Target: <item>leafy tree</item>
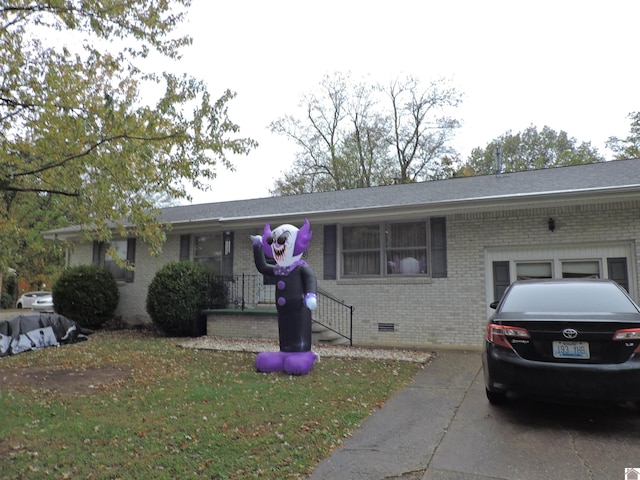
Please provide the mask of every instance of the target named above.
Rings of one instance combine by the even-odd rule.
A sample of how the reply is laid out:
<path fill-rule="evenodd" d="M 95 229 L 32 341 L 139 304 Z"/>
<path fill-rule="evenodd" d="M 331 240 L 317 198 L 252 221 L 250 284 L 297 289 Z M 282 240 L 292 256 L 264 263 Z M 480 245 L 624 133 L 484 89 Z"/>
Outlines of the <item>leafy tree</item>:
<path fill-rule="evenodd" d="M 605 160 L 589 142 L 578 143 L 576 139 L 568 136 L 564 131 L 557 132 L 547 126 L 540 131 L 533 125 L 521 132 L 514 134 L 509 131 L 491 142 L 483 149 L 477 148 L 473 149 L 466 163 L 456 172 L 456 176 L 463 176 L 480 175 L 496 173 L 496 151 L 500 147 L 502 172 L 511 172 L 599 162 Z"/>
<path fill-rule="evenodd" d="M 56 227 L 65 227 L 70 225 L 62 212 L 60 198 L 54 195 L 32 195 L 22 195 L 19 200 L 11 209 L 15 223 L 12 235 L 6 235 L 5 238 L 13 238 L 16 243 L 11 246 L 13 251 L 12 264 L 18 275 L 29 284 L 29 289 L 40 290 L 43 284 L 49 289 L 63 269 L 65 258 L 65 246 L 60 242 L 46 239 L 41 235 L 42 231 Z"/>
<path fill-rule="evenodd" d="M 636 158 L 640 158 L 640 112 L 631 112 L 628 116 L 631 121 L 630 135 L 626 139 L 622 140 L 615 137 L 610 137 L 607 142 L 607 147 L 613 151 L 616 159 Z"/>
<path fill-rule="evenodd" d="M 272 194 L 290 194 L 338 190 L 413 181 L 438 175 L 436 161 L 441 156 L 455 153 L 447 146 L 453 132 L 459 125 L 457 121 L 439 114 L 444 108 L 456 106 L 461 99 L 454 89 L 446 87 L 443 81 L 434 82 L 426 89 L 422 89 L 419 81 L 411 77 L 393 82 L 387 87 L 362 82 L 354 84 L 348 75 L 338 73 L 322 78 L 319 90 L 303 96 L 301 102 L 305 112 L 304 118 L 288 115 L 271 123 L 271 130 L 290 139 L 300 148 L 292 169 L 276 182 Z"/>
<path fill-rule="evenodd" d="M 203 82 L 185 75 L 144 71 L 150 57 L 163 58 L 169 62 L 179 59 L 179 50 L 192 42 L 189 36 L 176 36 L 176 28 L 183 19 L 191 0 L 132 0 L 128 2 L 93 0 L 44 1 L 8 0 L 0 4 L 0 226 L 0 265 L 10 265 L 19 251 L 22 241 L 15 231 L 31 229 L 29 223 L 22 223 L 21 206 L 34 205 L 41 199 L 59 198 L 54 211 L 69 223 L 83 225 L 87 236 L 109 242 L 113 226 L 122 234 L 134 235 L 146 242 L 152 253 L 158 253 L 164 240 L 163 226 L 157 222 L 157 211 L 152 199 L 162 194 L 185 199 L 188 186 L 205 189 L 207 180 L 214 178 L 217 164 L 231 168 L 227 153 L 246 153 L 257 144 L 251 139 L 238 137 L 239 127 L 228 119 L 227 106 L 236 94 L 226 90 L 218 100 L 212 100 Z M 57 221 L 48 224 L 43 217 L 37 228 L 58 227 Z"/>

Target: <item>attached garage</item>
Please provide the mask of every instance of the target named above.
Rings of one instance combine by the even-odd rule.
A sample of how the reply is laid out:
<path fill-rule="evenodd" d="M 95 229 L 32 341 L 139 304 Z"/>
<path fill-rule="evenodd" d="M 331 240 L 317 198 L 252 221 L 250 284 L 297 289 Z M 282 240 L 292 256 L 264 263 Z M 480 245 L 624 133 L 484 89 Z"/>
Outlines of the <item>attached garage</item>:
<path fill-rule="evenodd" d="M 487 303 L 499 300 L 509 284 L 517 280 L 533 278 L 576 278 L 580 277 L 607 278 L 614 280 L 622 286 L 637 300 L 637 280 L 635 248 L 633 241 L 613 242 L 564 244 L 560 245 L 539 245 L 515 247 L 488 247 L 485 251 L 487 282 Z"/>

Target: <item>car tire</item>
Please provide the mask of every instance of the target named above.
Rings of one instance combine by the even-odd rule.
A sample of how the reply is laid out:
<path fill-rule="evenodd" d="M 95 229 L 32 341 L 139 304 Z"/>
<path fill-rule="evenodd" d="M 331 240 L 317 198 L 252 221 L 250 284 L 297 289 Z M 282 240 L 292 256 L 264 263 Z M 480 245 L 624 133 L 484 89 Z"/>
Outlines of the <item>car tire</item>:
<path fill-rule="evenodd" d="M 507 396 L 506 392 L 492 391 L 485 389 L 487 398 L 490 404 L 498 406 L 503 404 L 507 401 Z"/>

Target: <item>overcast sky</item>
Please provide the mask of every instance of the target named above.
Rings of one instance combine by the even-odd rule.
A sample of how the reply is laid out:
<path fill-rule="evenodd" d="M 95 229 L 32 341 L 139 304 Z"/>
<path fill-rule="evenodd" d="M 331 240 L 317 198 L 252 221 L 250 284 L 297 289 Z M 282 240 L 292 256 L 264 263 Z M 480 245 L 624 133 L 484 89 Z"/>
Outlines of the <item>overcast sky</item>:
<path fill-rule="evenodd" d="M 353 0 L 293 1 L 236 0 L 232 1 L 194 0 L 186 27 L 194 42 L 185 52 L 179 69 L 206 82 L 216 99 L 227 87 L 238 94 L 230 104 L 230 118 L 241 127 L 241 135 L 256 139 L 261 145 L 247 156 L 230 157 L 238 169 L 233 173 L 221 170 L 209 193 L 194 193 L 194 204 L 268 196 L 273 184 L 292 163 L 296 149 L 292 143 L 268 130 L 269 123 L 284 115 L 295 113 L 301 95 L 315 89 L 325 74 L 349 71 L 354 78 L 368 76 L 373 81 L 386 82 L 409 74 L 420 78 L 425 85 L 432 79 L 444 77 L 465 96 L 454 114 L 462 123 L 453 145 L 465 160 L 474 147 L 485 147 L 490 141 L 510 130 L 515 134 L 531 125 L 539 129 L 546 125 L 557 131 L 563 130 L 580 142 L 588 141 L 608 158 L 612 155 L 603 145 L 610 136 L 626 137 L 630 129 L 629 112 L 640 111 L 638 20 L 640 16 L 640 0 L 593 1 L 551 0 L 523 1 L 431 0 L 357 1 Z"/>

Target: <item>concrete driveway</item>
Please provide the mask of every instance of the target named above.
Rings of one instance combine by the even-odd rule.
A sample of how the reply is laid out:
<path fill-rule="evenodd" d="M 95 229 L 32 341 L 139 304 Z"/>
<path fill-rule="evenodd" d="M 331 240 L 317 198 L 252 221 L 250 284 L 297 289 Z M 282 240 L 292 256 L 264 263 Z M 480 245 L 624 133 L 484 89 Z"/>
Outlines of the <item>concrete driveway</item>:
<path fill-rule="evenodd" d="M 631 406 L 575 406 L 519 401 L 500 407 L 489 406 L 485 396 L 479 352 L 447 351 L 439 351 L 433 363 L 420 372 L 409 386 L 390 399 L 385 406 L 366 420 L 361 428 L 328 458 L 319 464 L 310 480 L 330 479 L 377 480 L 393 478 L 407 480 L 543 480 L 555 479 L 576 480 L 625 479 L 625 468 L 640 467 L 640 412 Z"/>

